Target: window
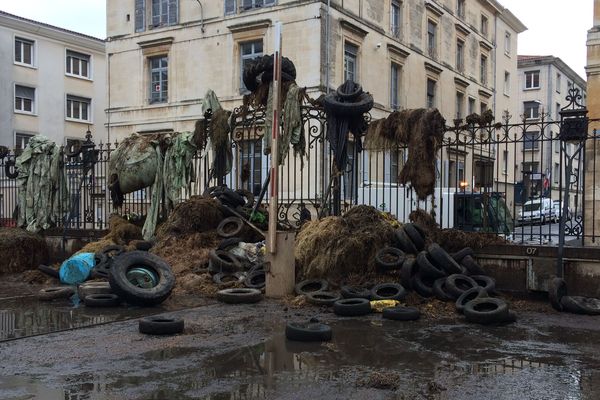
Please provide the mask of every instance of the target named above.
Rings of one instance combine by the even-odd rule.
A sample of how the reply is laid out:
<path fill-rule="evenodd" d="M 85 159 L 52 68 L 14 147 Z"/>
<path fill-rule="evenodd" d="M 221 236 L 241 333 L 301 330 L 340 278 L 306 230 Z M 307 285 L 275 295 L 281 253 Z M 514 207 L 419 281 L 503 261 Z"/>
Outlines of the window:
<path fill-rule="evenodd" d="M 427 79 L 427 89 L 426 104 L 428 108 L 434 108 L 435 106 L 435 97 L 436 85 L 436 81 L 432 79 Z"/>
<path fill-rule="evenodd" d="M 155 27 L 170 25 L 174 25 L 178 23 L 178 0 L 152 0 L 152 26 Z"/>
<path fill-rule="evenodd" d="M 556 92 L 559 93 L 561 92 L 561 75 L 562 74 L 558 73 L 556 75 Z"/>
<path fill-rule="evenodd" d="M 389 162 L 386 164 L 389 166 L 389 176 L 385 176 L 386 183 L 394 184 L 398 184 L 398 178 L 400 170 L 400 166 L 399 161 L 400 160 L 399 151 L 396 149 L 392 149 L 386 155 L 388 159 L 389 156 Z"/>
<path fill-rule="evenodd" d="M 487 103 L 483 102 L 480 102 L 480 114 L 483 114 L 488 108 L 488 107 Z"/>
<path fill-rule="evenodd" d="M 434 58 L 436 57 L 437 47 L 437 26 L 433 21 L 429 20 L 428 21 L 427 37 L 428 49 L 428 53 L 430 57 Z"/>
<path fill-rule="evenodd" d="M 446 173 L 446 187 L 453 187 L 457 188 L 460 187 L 460 182 L 464 181 L 465 177 L 465 161 L 462 157 L 457 160 L 451 160 L 447 161 L 448 169 Z"/>
<path fill-rule="evenodd" d="M 462 19 L 466 18 L 465 17 L 465 0 L 457 0 L 457 16 Z"/>
<path fill-rule="evenodd" d="M 33 66 L 34 54 L 34 41 L 18 37 L 15 38 L 14 61 L 17 63 Z"/>
<path fill-rule="evenodd" d="M 399 110 L 399 99 L 400 77 L 400 73 L 401 67 L 395 63 L 391 63 L 390 92 L 390 105 L 393 110 Z"/>
<path fill-rule="evenodd" d="M 168 56 L 159 56 L 157 57 L 153 57 L 149 59 L 150 69 L 150 103 L 162 103 L 168 101 Z"/>
<path fill-rule="evenodd" d="M 528 102 L 524 102 L 524 115 L 526 119 L 535 119 L 539 118 L 539 111 L 540 103 L 535 101 L 530 101 Z"/>
<path fill-rule="evenodd" d="M 34 135 L 30 134 L 21 133 L 17 132 L 15 135 L 15 149 L 25 149 L 25 148 L 28 144 L 30 140 Z"/>
<path fill-rule="evenodd" d="M 18 112 L 31 113 L 33 114 L 35 111 L 35 88 L 28 87 L 19 85 L 15 85 L 15 105 L 14 110 Z"/>
<path fill-rule="evenodd" d="M 243 10 L 246 10 L 254 8 L 260 8 L 264 6 L 270 5 L 274 5 L 275 4 L 275 0 L 241 0 L 241 5 Z"/>
<path fill-rule="evenodd" d="M 262 140 L 243 140 L 241 142 L 239 158 L 240 162 L 239 168 L 243 171 L 249 172 L 249 179 L 242 184 L 243 188 L 251 192 L 255 195 L 259 195 L 262 187 L 262 175 L 263 167 L 262 162 L 263 158 L 262 151 Z"/>
<path fill-rule="evenodd" d="M 487 84 L 488 69 L 487 62 L 487 57 L 483 55 L 481 55 L 480 60 L 480 80 L 483 85 Z"/>
<path fill-rule="evenodd" d="M 66 74 L 90 78 L 90 55 L 88 55 L 68 50 L 67 49 L 66 58 Z"/>
<path fill-rule="evenodd" d="M 506 30 L 505 35 L 504 50 L 506 55 L 510 55 L 511 49 L 511 34 L 507 31 Z"/>
<path fill-rule="evenodd" d="M 527 71 L 529 72 L 525 72 L 525 88 L 528 89 L 539 88 L 539 71 Z"/>
<path fill-rule="evenodd" d="M 522 172 L 525 173 L 538 173 L 539 167 L 539 163 L 537 162 L 523 162 L 522 165 Z"/>
<path fill-rule="evenodd" d="M 225 15 L 235 14 L 236 12 L 236 0 L 225 0 L 225 4 L 224 7 L 225 11 Z"/>
<path fill-rule="evenodd" d="M 486 16 L 482 15 L 481 16 L 481 20 L 480 33 L 485 37 L 487 37 L 488 33 L 488 19 Z"/>
<path fill-rule="evenodd" d="M 567 81 L 567 88 L 570 89 L 573 87 L 573 82 L 569 81 Z"/>
<path fill-rule="evenodd" d="M 461 40 L 457 40 L 456 47 L 456 69 L 461 72 L 465 71 L 464 70 L 464 42 Z"/>
<path fill-rule="evenodd" d="M 66 115 L 67 119 L 90 122 L 91 99 L 71 95 L 67 95 L 66 106 Z"/>
<path fill-rule="evenodd" d="M 539 139 L 539 132 L 525 132 L 523 138 L 523 149 L 526 150 L 533 150 L 538 149 Z M 529 171 L 532 172 L 537 172 L 535 171 Z"/>
<path fill-rule="evenodd" d="M 507 71 L 505 71 L 504 78 L 504 94 L 508 96 L 510 96 L 510 73 Z"/>
<path fill-rule="evenodd" d="M 556 103 L 555 107 L 556 117 L 555 115 L 555 120 L 558 121 L 560 120 L 561 114 L 560 116 L 561 107 L 560 103 Z"/>
<path fill-rule="evenodd" d="M 392 0 L 391 4 L 390 17 L 391 17 L 390 24 L 390 29 L 393 36 L 397 38 L 401 38 L 401 5 L 400 1 L 396 0 Z"/>
<path fill-rule="evenodd" d="M 141 32 L 145 30 L 145 4 L 146 0 L 135 0 L 135 13 L 134 11 L 135 19 L 135 23 L 134 21 L 135 28 L 135 32 Z"/>
<path fill-rule="evenodd" d="M 464 93 L 462 92 L 457 92 L 456 95 L 456 119 L 462 119 L 463 117 L 463 113 Z"/>
<path fill-rule="evenodd" d="M 345 80 L 351 80 L 355 82 L 357 81 L 357 67 L 358 47 L 350 43 L 346 42 L 344 48 L 344 76 Z"/>
<path fill-rule="evenodd" d="M 559 163 L 554 163 L 554 166 L 552 174 L 553 181 L 556 185 L 559 181 L 560 171 L 560 167 Z"/>
<path fill-rule="evenodd" d="M 508 168 L 508 151 L 506 150 L 503 151 L 502 164 L 502 172 L 503 174 L 507 174 Z"/>
<path fill-rule="evenodd" d="M 474 98 L 470 97 L 469 96 L 468 103 L 468 114 L 470 115 L 475 113 L 476 112 L 475 109 L 476 101 Z"/>
<path fill-rule="evenodd" d="M 263 40 L 257 40 L 249 42 L 241 43 L 240 46 L 240 93 L 247 93 L 248 91 L 243 82 L 243 72 L 246 66 L 254 59 L 263 55 Z"/>

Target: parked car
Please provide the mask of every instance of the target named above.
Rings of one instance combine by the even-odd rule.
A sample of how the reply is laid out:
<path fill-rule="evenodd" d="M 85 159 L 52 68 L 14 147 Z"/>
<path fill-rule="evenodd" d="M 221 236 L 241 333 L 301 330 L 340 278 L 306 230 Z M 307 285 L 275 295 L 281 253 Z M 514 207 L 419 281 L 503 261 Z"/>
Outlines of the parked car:
<path fill-rule="evenodd" d="M 553 202 L 552 217 L 553 222 L 557 222 L 556 223 L 560 221 L 560 217 L 562 213 L 563 204 L 562 202 L 558 200 L 554 200 Z M 572 213 L 570 207 L 568 210 L 567 216 L 567 220 L 571 219 L 572 217 Z"/>
<path fill-rule="evenodd" d="M 519 212 L 518 217 L 518 223 L 523 224 L 540 222 L 542 225 L 553 218 L 553 204 L 551 199 L 547 198 L 539 198 L 527 201 Z"/>

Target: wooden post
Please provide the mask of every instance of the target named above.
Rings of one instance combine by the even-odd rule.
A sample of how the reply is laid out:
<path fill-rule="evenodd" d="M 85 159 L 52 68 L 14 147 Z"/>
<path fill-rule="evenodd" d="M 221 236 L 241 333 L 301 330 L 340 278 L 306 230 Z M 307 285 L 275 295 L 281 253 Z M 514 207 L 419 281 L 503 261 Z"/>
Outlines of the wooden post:
<path fill-rule="evenodd" d="M 279 166 L 278 141 L 280 124 L 281 98 L 280 100 L 281 83 L 281 22 L 276 22 L 274 26 L 275 36 L 273 76 L 273 111 L 271 135 L 272 135 L 271 150 L 270 190 L 269 217 L 268 231 L 269 237 L 268 244 L 269 242 L 268 250 L 271 254 L 275 254 L 277 250 L 276 240 L 278 216 L 278 185 L 279 179 L 278 174 Z"/>

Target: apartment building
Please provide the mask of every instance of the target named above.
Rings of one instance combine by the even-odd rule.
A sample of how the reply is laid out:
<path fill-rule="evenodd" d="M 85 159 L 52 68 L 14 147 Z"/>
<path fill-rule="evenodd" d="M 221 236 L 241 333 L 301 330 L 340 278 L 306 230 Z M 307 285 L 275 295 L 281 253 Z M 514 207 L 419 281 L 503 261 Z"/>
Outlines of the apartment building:
<path fill-rule="evenodd" d="M 542 121 L 560 121 L 560 110 L 568 104 L 566 98 L 570 88 L 579 89 L 583 105 L 587 102 L 586 81 L 582 78 L 558 57 L 550 56 L 537 56 L 519 55 L 518 59 L 519 81 L 519 96 L 520 110 L 517 121 L 524 120 L 532 124 L 524 134 L 523 141 L 519 143 L 518 160 L 515 166 L 517 182 L 520 189 L 516 196 L 516 201 L 519 205 L 532 196 L 544 196 L 559 200 L 559 185 L 566 183 L 564 158 L 560 151 L 560 142 L 556 140 L 559 128 L 557 124 L 540 126 L 535 123 Z M 574 160 L 573 171 L 576 175 L 583 171 L 583 157 L 579 157 Z M 566 151 L 571 155 L 575 150 L 575 144 L 569 144 Z M 577 191 L 581 192 L 583 182 L 579 179 Z M 577 198 L 581 206 L 581 198 Z"/>
<path fill-rule="evenodd" d="M 89 128 L 97 140 L 105 138 L 105 99 L 106 85 L 105 48 L 103 40 L 0 11 L 0 52 L 3 56 L 0 65 L 0 95 L 3 100 L 0 104 L 0 144 L 9 148 L 24 148 L 32 136 L 42 134 L 61 145 L 68 141 L 82 139 Z"/>

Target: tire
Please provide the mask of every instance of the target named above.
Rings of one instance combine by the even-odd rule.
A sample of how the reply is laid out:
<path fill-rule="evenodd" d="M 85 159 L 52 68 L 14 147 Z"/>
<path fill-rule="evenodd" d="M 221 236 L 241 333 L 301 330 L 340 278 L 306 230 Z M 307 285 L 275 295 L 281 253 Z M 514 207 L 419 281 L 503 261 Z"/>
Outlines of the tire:
<path fill-rule="evenodd" d="M 331 306 L 337 301 L 341 299 L 341 297 L 339 294 L 332 292 L 327 292 L 323 291 L 321 292 L 316 292 L 310 293 L 306 296 L 307 302 L 308 302 L 314 305 L 318 305 Z"/>
<path fill-rule="evenodd" d="M 244 206 L 245 202 L 244 198 L 234 191 L 230 189 L 226 188 L 217 198 L 222 204 L 230 207 L 234 209 L 239 206 Z"/>
<path fill-rule="evenodd" d="M 125 247 L 118 245 L 111 245 L 104 248 L 99 252 L 104 255 L 108 258 L 114 258 L 124 253 L 125 251 Z"/>
<path fill-rule="evenodd" d="M 468 290 L 479 286 L 477 282 L 470 277 L 462 274 L 454 274 L 447 277 L 446 284 L 447 292 L 456 299 Z"/>
<path fill-rule="evenodd" d="M 364 298 L 348 298 L 336 301 L 333 306 L 333 310 L 336 315 L 343 316 L 360 316 L 369 314 L 372 312 L 369 300 Z"/>
<path fill-rule="evenodd" d="M 203 197 L 208 197 L 215 198 L 222 194 L 224 192 L 225 186 L 214 186 L 206 188 L 202 194 Z"/>
<path fill-rule="evenodd" d="M 220 242 L 217 248 L 217 250 L 221 250 L 228 251 L 232 248 L 237 246 L 238 243 L 242 242 L 242 239 L 238 237 L 231 237 L 226 239 L 225 239 Z"/>
<path fill-rule="evenodd" d="M 416 263 L 416 258 L 412 257 L 407 257 L 404 262 L 401 271 L 401 283 L 408 291 L 413 289 L 412 285 L 412 281 L 414 277 L 417 273 L 419 268 L 417 261 Z"/>
<path fill-rule="evenodd" d="M 244 285 L 248 288 L 258 289 L 261 290 L 265 288 L 266 282 L 266 274 L 264 270 L 255 270 L 248 273 L 244 281 Z"/>
<path fill-rule="evenodd" d="M 445 286 L 446 281 L 447 277 L 444 277 L 437 279 L 434 281 L 433 290 L 434 296 L 438 299 L 442 301 L 450 301 L 455 300 L 455 297 L 448 293 Z"/>
<path fill-rule="evenodd" d="M 96 294 L 111 294 L 113 293 L 108 282 L 89 282 L 78 286 L 77 291 L 79 297 L 81 301 L 84 301 L 85 297 L 89 295 Z"/>
<path fill-rule="evenodd" d="M 390 307 L 388 308 L 384 308 L 382 313 L 382 317 L 386 319 L 394 320 L 399 321 L 412 321 L 420 319 L 420 312 L 417 308 L 411 307 Z"/>
<path fill-rule="evenodd" d="M 5 161 L 4 170 L 5 168 L 5 174 L 6 178 L 11 179 L 16 179 L 18 176 L 18 170 L 16 167 L 16 162 L 14 159 L 10 159 Z"/>
<path fill-rule="evenodd" d="M 298 295 L 307 295 L 311 293 L 325 291 L 329 288 L 329 284 L 326 280 L 314 279 L 306 280 L 302 281 L 295 285 L 295 293 Z"/>
<path fill-rule="evenodd" d="M 395 234 L 394 239 L 397 247 L 403 251 L 407 253 L 416 255 L 419 251 L 411 240 L 406 233 L 403 228 L 399 228 L 395 230 Z"/>
<path fill-rule="evenodd" d="M 332 337 L 332 330 L 328 325 L 316 322 L 287 322 L 285 331 L 287 339 L 295 341 L 311 342 L 316 341 L 329 341 Z"/>
<path fill-rule="evenodd" d="M 168 318 L 157 316 L 149 317 L 143 318 L 139 320 L 139 332 L 141 333 L 155 335 L 163 335 L 183 333 L 184 329 L 184 320 L 179 318 Z"/>
<path fill-rule="evenodd" d="M 480 324 L 502 323 L 507 320 L 509 316 L 507 303 L 503 300 L 496 298 L 478 298 L 467 303 L 464 308 L 464 314 L 467 320 L 467 321 Z"/>
<path fill-rule="evenodd" d="M 482 267 L 475 261 L 471 255 L 467 255 L 461 260 L 460 264 L 464 267 L 466 268 L 468 274 L 477 276 L 480 275 L 486 275 L 486 274 Z"/>
<path fill-rule="evenodd" d="M 213 275 L 213 282 L 220 286 L 224 286 L 233 283 L 240 283 L 244 282 L 245 278 L 244 274 L 239 272 L 233 273 L 229 273 L 221 272 Z"/>
<path fill-rule="evenodd" d="M 64 148 L 64 155 L 69 158 L 74 158 L 78 157 L 81 153 L 81 143 L 77 140 L 74 144 L 68 147 L 66 145 Z"/>
<path fill-rule="evenodd" d="M 405 256 L 403 251 L 397 248 L 391 247 L 385 247 L 376 254 L 375 259 L 375 264 L 377 268 L 381 271 L 389 271 L 401 269 L 403 263 L 405 259 Z M 390 262 L 387 258 L 391 258 Z"/>
<path fill-rule="evenodd" d="M 591 298 L 579 296 L 570 296 L 566 295 L 561 298 L 561 304 L 563 308 L 563 311 L 579 314 L 588 315 L 600 315 L 600 300 L 595 298 Z"/>
<path fill-rule="evenodd" d="M 413 279 L 412 284 L 413 290 L 423 297 L 428 298 L 433 296 L 433 288 L 434 280 L 428 277 L 424 277 L 420 272 L 416 274 Z"/>
<path fill-rule="evenodd" d="M 243 207 L 252 208 L 254 204 L 254 197 L 253 193 L 247 190 L 241 189 L 234 191 L 239 195 L 244 199 L 245 199 L 245 203 L 242 205 Z"/>
<path fill-rule="evenodd" d="M 121 302 L 118 295 L 112 293 L 109 294 L 92 294 L 86 295 L 83 301 L 86 307 L 115 307 L 119 306 Z"/>
<path fill-rule="evenodd" d="M 226 251 L 222 250 L 211 250 L 209 253 L 209 269 L 218 272 L 231 272 L 229 273 L 237 272 L 242 270 L 242 265 L 240 261 L 237 257 L 230 253 Z"/>
<path fill-rule="evenodd" d="M 42 301 L 49 301 L 57 299 L 67 299 L 71 297 L 75 292 L 73 288 L 69 286 L 58 286 L 56 287 L 52 287 L 41 289 L 38 293 L 37 298 Z"/>
<path fill-rule="evenodd" d="M 38 271 L 39 270 L 47 275 L 57 279 L 59 279 L 59 271 L 49 266 L 43 265 L 39 265 L 38 267 Z"/>
<path fill-rule="evenodd" d="M 244 223 L 240 218 L 236 217 L 229 217 L 222 220 L 218 226 L 216 231 L 219 236 L 226 238 L 228 238 L 236 236 L 242 231 Z M 233 225 L 233 229 L 229 229 L 228 227 Z"/>
<path fill-rule="evenodd" d="M 469 247 L 467 247 L 453 254 L 452 257 L 457 263 L 461 263 L 462 260 L 467 256 L 473 256 L 474 254 L 473 250 Z"/>
<path fill-rule="evenodd" d="M 558 311 L 564 311 L 561 303 L 561 298 L 567 295 L 567 291 L 566 282 L 562 279 L 557 277 L 552 280 L 548 292 L 549 299 L 553 308 Z"/>
<path fill-rule="evenodd" d="M 374 286 L 371 290 L 371 300 L 403 300 L 406 296 L 406 291 L 402 285 L 393 283 L 384 283 Z"/>
<path fill-rule="evenodd" d="M 336 93 L 337 97 L 345 101 L 353 101 L 360 96 L 363 92 L 362 86 L 358 83 L 352 82 L 350 82 L 354 84 L 351 92 L 349 93 L 345 93 L 342 91 L 344 86 L 349 82 L 347 80 L 343 85 L 339 86 L 336 90 Z"/>
<path fill-rule="evenodd" d="M 341 286 L 341 294 L 344 299 L 365 299 L 370 300 L 371 295 L 371 291 L 365 287 L 355 286 Z"/>
<path fill-rule="evenodd" d="M 425 247 L 425 241 L 423 237 L 419 231 L 415 227 L 412 223 L 408 223 L 403 225 L 403 229 L 408 237 L 412 242 L 417 250 L 417 251 L 423 251 Z"/>
<path fill-rule="evenodd" d="M 447 276 L 446 272 L 443 268 L 439 268 L 430 261 L 428 257 L 427 252 L 423 251 L 418 254 L 417 258 L 417 262 L 419 266 L 419 272 L 424 276 L 434 279 L 442 278 Z"/>
<path fill-rule="evenodd" d="M 430 257 L 430 261 L 435 264 L 439 267 L 443 268 L 449 275 L 454 274 L 461 274 L 464 272 L 460 265 L 442 248 L 438 244 L 434 243 L 428 247 L 428 252 Z"/>
<path fill-rule="evenodd" d="M 260 290 L 256 289 L 244 288 L 236 288 L 232 289 L 225 289 L 217 291 L 217 300 L 225 303 L 232 304 L 245 304 L 254 303 L 258 302 L 262 300 L 263 296 Z"/>
<path fill-rule="evenodd" d="M 464 312 L 465 305 L 469 302 L 478 298 L 487 298 L 488 294 L 486 290 L 480 287 L 476 287 L 466 291 L 462 295 L 458 297 L 455 304 L 457 312 L 462 313 Z"/>
<path fill-rule="evenodd" d="M 369 93 L 363 92 L 356 100 L 355 102 L 342 102 L 337 100 L 335 94 L 333 93 L 326 95 L 322 98 L 322 103 L 326 113 L 341 116 L 348 116 L 357 117 L 371 110 L 374 103 L 373 98 Z"/>
<path fill-rule="evenodd" d="M 117 295 L 125 301 L 130 304 L 145 306 L 160 304 L 169 297 L 175 284 L 175 278 L 169 266 L 164 260 L 153 254 L 141 251 L 132 251 L 123 254 L 113 259 L 113 264 L 110 271 L 109 282 L 112 289 Z M 141 288 L 128 281 L 127 272 L 134 267 L 143 267 L 156 275 L 158 281 L 157 285 L 151 288 Z"/>
<path fill-rule="evenodd" d="M 260 75 L 271 70 L 271 74 L 261 78 L 261 83 L 265 83 L 269 81 L 269 76 L 272 81 L 272 74 L 274 59 L 273 55 L 265 55 L 260 58 L 255 59 L 252 63 L 249 63 L 243 72 L 242 78 L 245 86 L 249 91 L 254 92 L 259 86 L 257 79 Z M 282 80 L 285 76 L 285 80 L 292 81 L 296 79 L 296 71 L 294 63 L 288 57 L 282 57 Z"/>
<path fill-rule="evenodd" d="M 478 286 L 482 287 L 490 294 L 491 294 L 495 293 L 496 285 L 496 284 L 494 279 L 488 276 L 484 275 L 474 275 L 469 277 L 476 282 Z"/>

